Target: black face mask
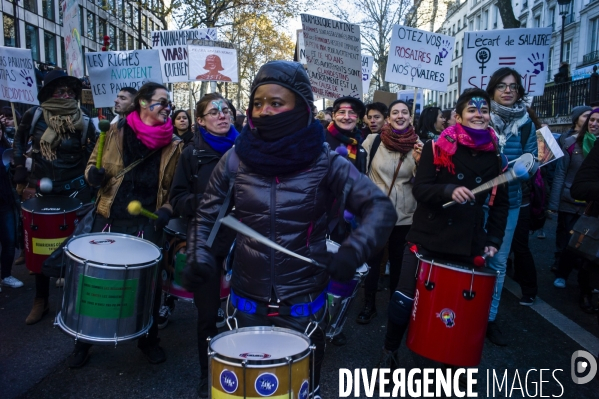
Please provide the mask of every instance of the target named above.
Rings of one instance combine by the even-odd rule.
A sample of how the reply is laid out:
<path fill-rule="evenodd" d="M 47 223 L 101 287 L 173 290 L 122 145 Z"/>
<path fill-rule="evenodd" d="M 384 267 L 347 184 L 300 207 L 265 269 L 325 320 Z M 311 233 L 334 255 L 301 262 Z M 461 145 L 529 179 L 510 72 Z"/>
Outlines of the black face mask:
<path fill-rule="evenodd" d="M 308 123 L 309 112 L 306 103 L 301 99 L 296 96 L 296 104 L 294 109 L 275 115 L 252 119 L 252 124 L 257 130 L 260 137 L 265 141 L 272 142 L 306 127 Z"/>

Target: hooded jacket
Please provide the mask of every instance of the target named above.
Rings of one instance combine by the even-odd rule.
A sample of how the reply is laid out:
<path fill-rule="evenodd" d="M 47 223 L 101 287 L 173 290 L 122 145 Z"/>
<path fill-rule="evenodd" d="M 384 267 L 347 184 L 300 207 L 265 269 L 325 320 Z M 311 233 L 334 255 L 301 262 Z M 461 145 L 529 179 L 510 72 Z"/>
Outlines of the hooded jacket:
<path fill-rule="evenodd" d="M 206 243 L 233 178 L 235 215 L 240 221 L 276 243 L 298 254 L 327 263 L 326 241 L 328 214 L 335 200 L 346 196 L 346 209 L 363 219 L 363 223 L 346 238 L 341 245 L 352 249 L 360 263 L 364 262 L 386 242 L 397 218 L 393 205 L 381 190 L 365 176 L 359 173 L 351 164 L 329 148 L 325 142 L 320 154 L 307 169 L 285 175 L 267 176 L 255 172 L 240 160 L 235 170 L 229 170 L 229 157 L 237 157 L 234 148 L 222 157 L 212 174 L 188 236 L 188 260 L 195 256 L 200 266 L 213 269 L 219 266 Z M 321 293 L 326 287 L 330 278 L 326 269 L 291 257 L 268 247 L 245 235 L 237 234 L 231 285 L 237 295 L 263 302 L 286 301 L 298 296 Z M 257 86 L 273 83 L 286 87 L 305 100 L 308 106 L 312 105 L 312 94 L 308 77 L 300 64 L 276 60 L 263 66 L 254 80 L 250 105 Z M 354 183 L 348 187 L 348 178 Z"/>

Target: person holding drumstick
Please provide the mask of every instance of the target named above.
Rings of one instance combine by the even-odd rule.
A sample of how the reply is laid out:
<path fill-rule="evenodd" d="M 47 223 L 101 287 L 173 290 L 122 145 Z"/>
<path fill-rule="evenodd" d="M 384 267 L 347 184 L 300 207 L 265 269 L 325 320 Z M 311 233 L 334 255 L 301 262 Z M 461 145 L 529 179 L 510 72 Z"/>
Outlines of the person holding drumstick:
<path fill-rule="evenodd" d="M 325 335 L 321 323 L 326 313 L 325 298 L 329 278 L 347 282 L 353 278 L 357 268 L 383 246 L 395 224 L 397 216 L 394 207 L 384 193 L 364 175 L 359 173 L 352 164 L 325 145 L 325 133 L 321 123 L 313 116 L 313 94 L 308 76 L 301 64 L 287 61 L 271 61 L 262 66 L 252 83 L 247 123 L 235 142 L 235 146 L 222 157 L 211 176 L 188 233 L 187 264 L 184 274 L 186 289 L 196 290 L 221 268 L 207 242 L 223 205 L 230 199 L 235 209 L 235 218 L 276 243 L 298 254 L 318 261 L 320 265 L 305 262 L 272 249 L 248 236 L 237 234 L 234 255 L 228 313 L 234 315 L 240 327 L 273 325 L 305 333 L 309 327 L 311 342 L 316 345 L 313 398 L 320 398 L 320 369 L 324 355 Z M 335 200 L 344 201 L 346 209 L 362 219 L 362 223 L 347 236 L 334 256 L 326 252 L 327 214 Z M 231 186 L 234 194 L 227 196 Z"/>
<path fill-rule="evenodd" d="M 490 193 L 490 212 L 485 224 L 484 207 L 488 194 L 475 196 L 471 190 L 501 174 L 503 157 L 498 157 L 497 134 L 489 127 L 490 115 L 490 97 L 485 91 L 478 89 L 467 89 L 458 99 L 456 106 L 456 118 L 457 124 L 444 130 L 436 141 L 428 141 L 423 147 L 412 191 L 417 203 L 412 226 L 405 239 L 409 242 L 404 251 L 403 262 L 399 282 L 390 302 L 388 312 L 388 324 L 382 356 L 378 367 L 398 368 L 397 351 L 409 323 L 415 292 L 418 261 L 411 245 L 416 244 L 419 252 L 430 255 L 430 258 L 472 263 L 473 258 L 484 254 L 492 258 L 502 243 L 509 205 L 506 187 L 498 186 Z M 459 203 L 443 209 L 443 204 L 452 200 Z"/>
<path fill-rule="evenodd" d="M 167 197 L 176 165 L 183 147 L 183 142 L 173 135 L 172 121 L 169 117 L 171 109 L 170 96 L 168 90 L 160 84 L 149 82 L 141 87 L 135 97 L 134 110 L 116 124 L 112 124 L 108 133 L 102 151 L 97 145 L 88 161 L 85 176 L 90 185 L 99 188 L 96 201 L 95 216 L 92 232 L 108 231 L 139 236 L 157 245 L 161 244 L 163 229 L 173 213 Z M 153 322 L 147 337 L 139 338 L 138 345 L 150 363 L 156 364 L 166 360 L 166 356 L 159 344 L 157 322 L 161 290 L 158 282 L 155 292 L 153 315 Z M 78 341 L 68 363 L 70 368 L 78 368 L 84 366 L 89 357 L 89 350 L 92 345 Z M 155 211 L 157 218 L 153 221 L 143 216 L 134 216 L 128 213 L 128 205 L 133 200 L 139 200 L 143 208 Z M 103 155 L 98 159 L 98 152 Z M 101 167 L 96 167 L 99 160 Z"/>

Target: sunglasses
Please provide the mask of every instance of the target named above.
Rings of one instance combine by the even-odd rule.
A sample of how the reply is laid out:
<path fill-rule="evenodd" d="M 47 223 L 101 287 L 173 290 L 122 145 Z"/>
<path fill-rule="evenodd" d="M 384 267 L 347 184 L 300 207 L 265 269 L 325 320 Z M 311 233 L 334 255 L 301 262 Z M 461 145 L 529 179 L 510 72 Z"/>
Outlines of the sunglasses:
<path fill-rule="evenodd" d="M 150 110 L 153 110 L 154 107 L 159 105 L 160 106 L 163 108 L 168 108 L 172 109 L 173 107 L 173 103 L 165 99 L 163 99 L 149 106 Z M 150 100 L 153 101 L 155 100 Z"/>

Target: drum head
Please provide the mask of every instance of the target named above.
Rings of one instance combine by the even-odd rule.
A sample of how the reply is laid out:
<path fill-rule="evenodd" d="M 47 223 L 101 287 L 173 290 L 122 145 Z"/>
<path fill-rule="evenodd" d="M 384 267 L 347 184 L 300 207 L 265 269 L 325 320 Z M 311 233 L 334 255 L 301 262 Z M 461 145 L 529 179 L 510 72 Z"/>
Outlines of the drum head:
<path fill-rule="evenodd" d="M 230 331 L 219 335 L 210 341 L 210 348 L 217 353 L 229 359 L 241 361 L 246 360 L 251 364 L 251 361 L 266 362 L 286 362 L 285 358 L 289 357 L 294 359 L 304 354 L 309 350 L 310 342 L 309 338 L 301 334 L 294 331 L 281 328 L 265 327 L 250 327 Z"/>
<path fill-rule="evenodd" d="M 438 266 L 454 270 L 459 272 L 472 274 L 473 270 L 475 275 L 483 275 L 496 276 L 497 272 L 490 268 L 486 267 L 477 267 L 460 262 L 439 260 L 431 260 L 423 258 L 420 258 L 420 261 Z"/>
<path fill-rule="evenodd" d="M 161 258 L 161 253 L 158 247 L 152 243 L 146 240 L 128 235 L 113 233 L 91 233 L 74 237 L 66 244 L 65 251 L 70 257 L 103 265 L 118 266 L 130 266 L 154 263 Z"/>
<path fill-rule="evenodd" d="M 182 238 L 186 238 L 187 230 L 187 220 L 182 218 L 176 218 L 170 220 L 166 227 L 165 225 L 164 231 L 169 234 L 182 237 Z"/>
<path fill-rule="evenodd" d="M 56 214 L 76 211 L 82 207 L 82 203 L 80 200 L 73 198 L 61 196 L 45 196 L 41 197 L 35 197 L 23 202 L 21 206 L 24 211 L 31 212 L 38 214 Z"/>

